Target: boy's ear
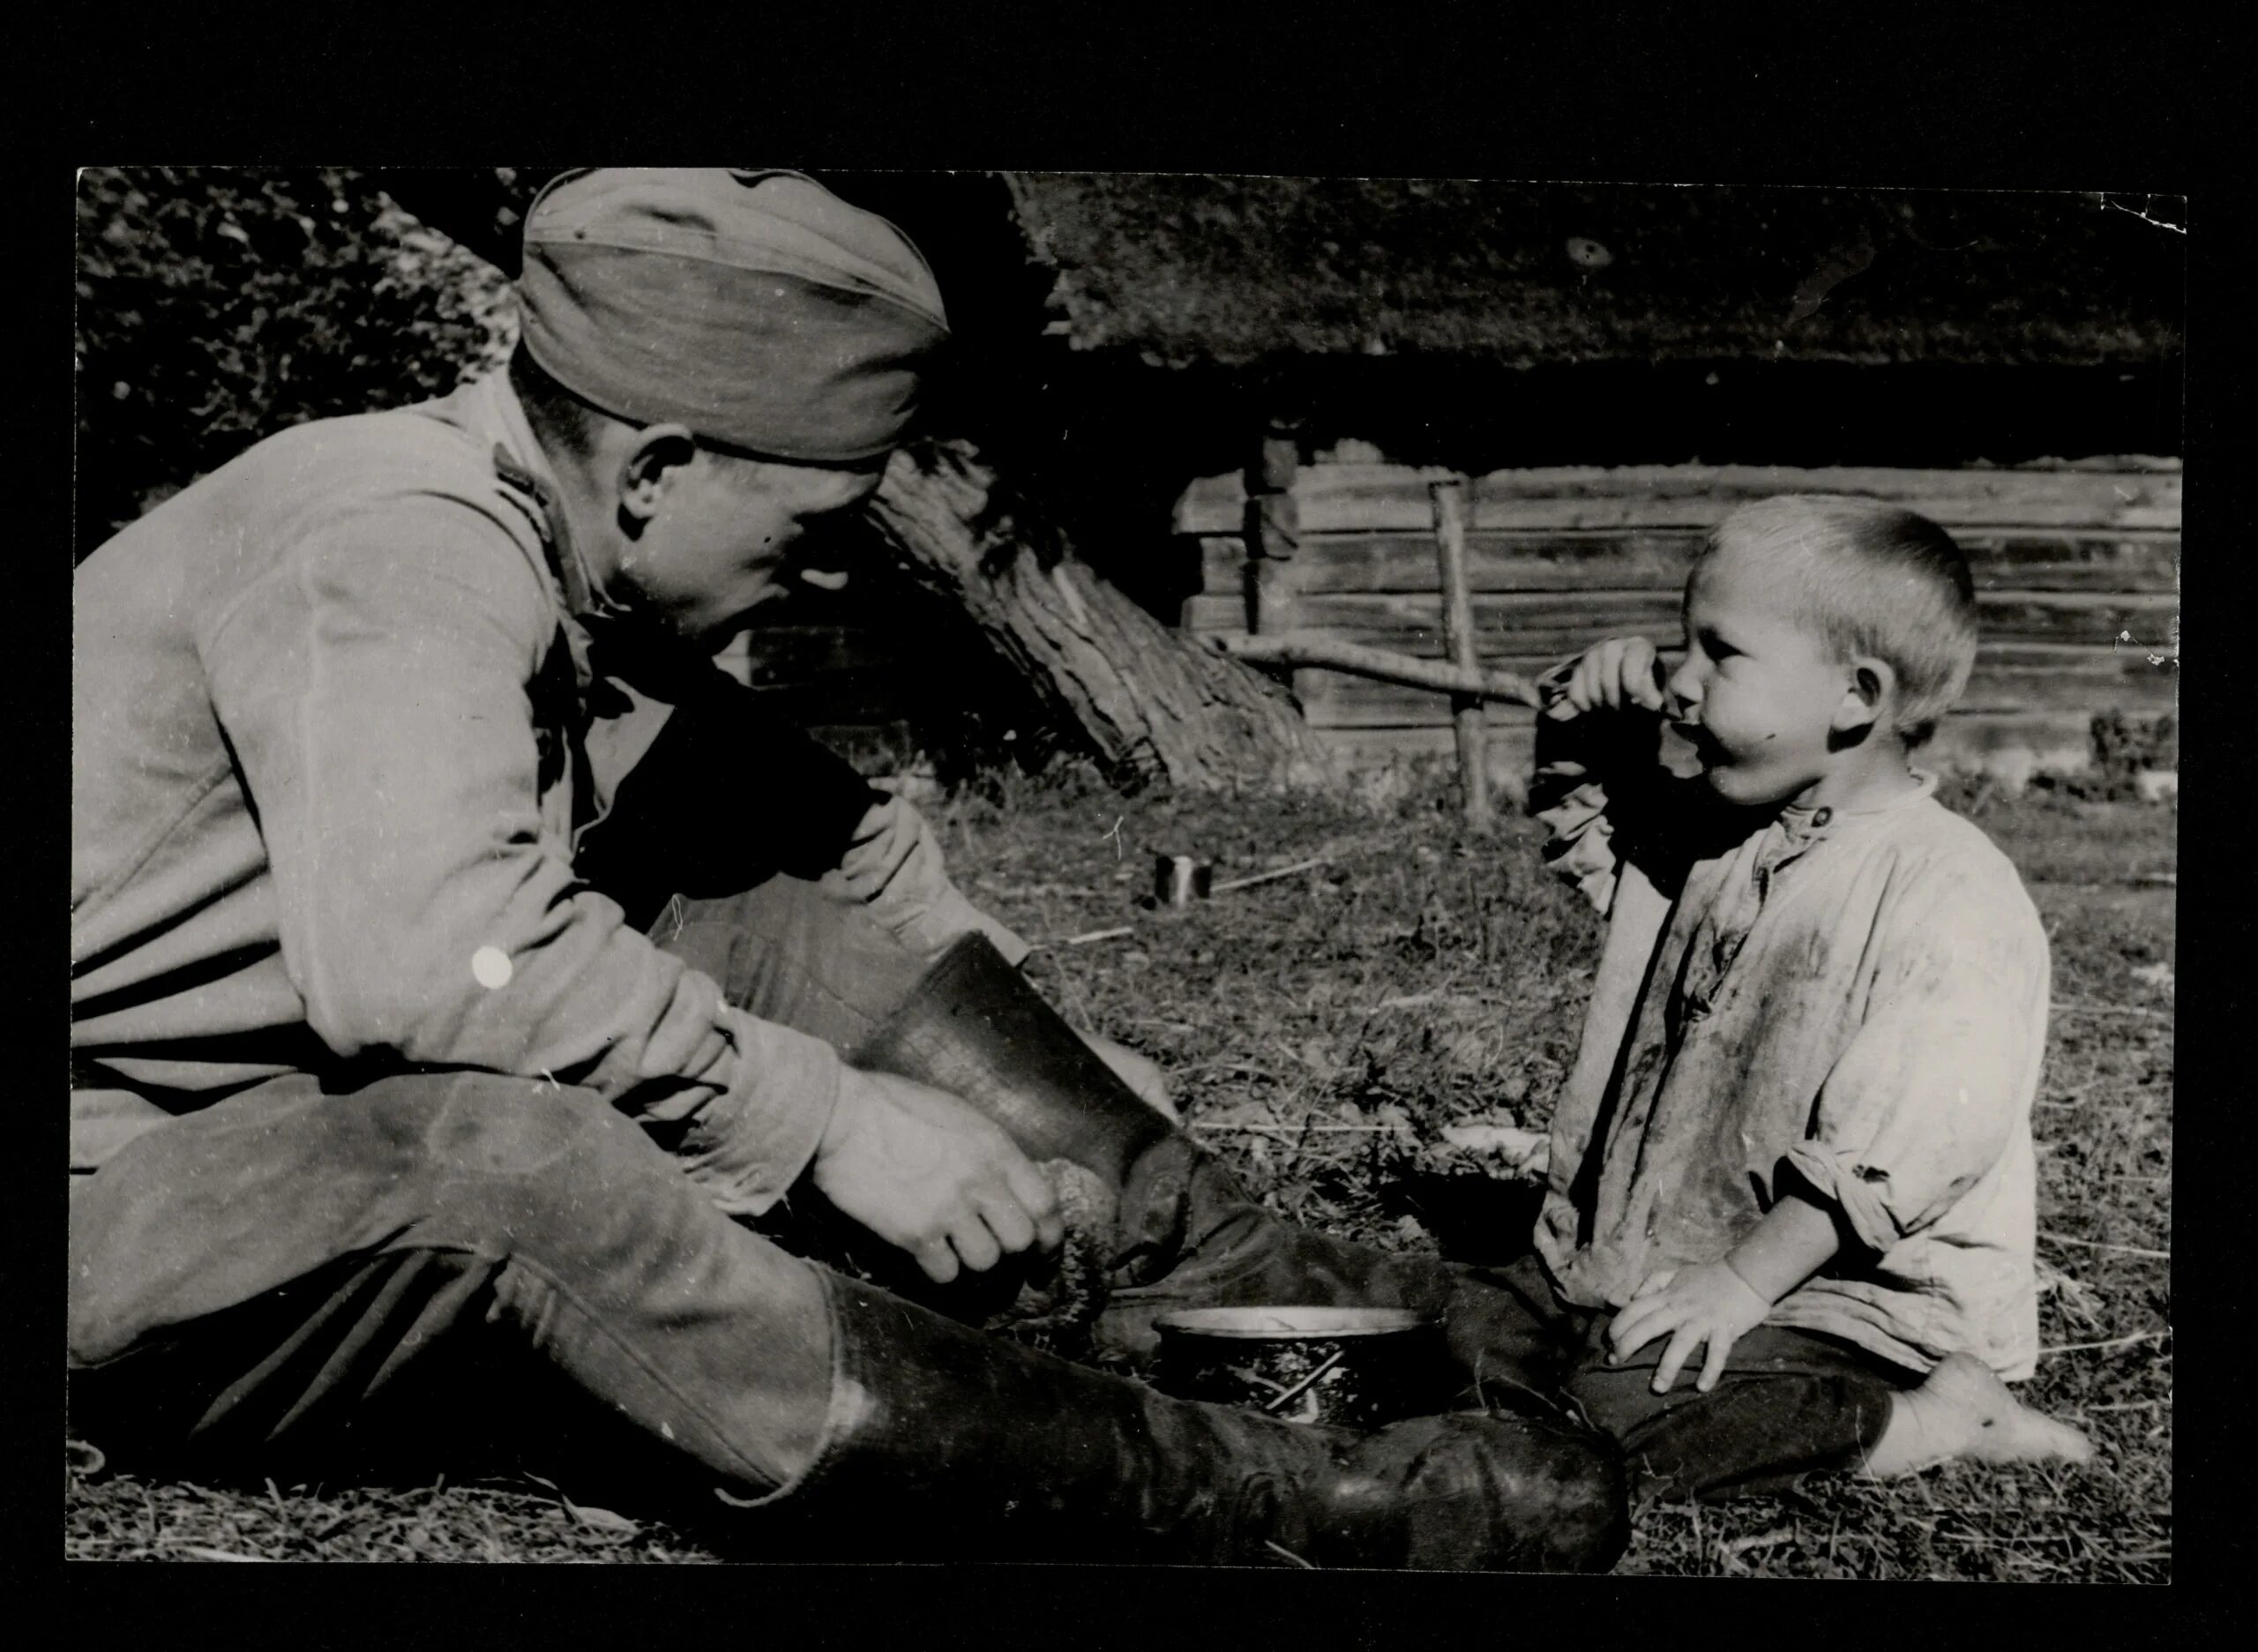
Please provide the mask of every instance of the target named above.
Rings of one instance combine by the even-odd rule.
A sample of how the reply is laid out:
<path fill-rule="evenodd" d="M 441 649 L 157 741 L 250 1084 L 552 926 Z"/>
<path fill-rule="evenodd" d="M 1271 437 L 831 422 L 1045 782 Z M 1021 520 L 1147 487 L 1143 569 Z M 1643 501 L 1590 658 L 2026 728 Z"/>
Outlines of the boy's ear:
<path fill-rule="evenodd" d="M 1858 656 L 1850 662 L 1851 677 L 1830 722 L 1830 729 L 1836 734 L 1847 734 L 1870 727 L 1879 720 L 1887 702 L 1894 697 L 1897 687 L 1895 669 L 1886 661 L 1872 656 Z"/>

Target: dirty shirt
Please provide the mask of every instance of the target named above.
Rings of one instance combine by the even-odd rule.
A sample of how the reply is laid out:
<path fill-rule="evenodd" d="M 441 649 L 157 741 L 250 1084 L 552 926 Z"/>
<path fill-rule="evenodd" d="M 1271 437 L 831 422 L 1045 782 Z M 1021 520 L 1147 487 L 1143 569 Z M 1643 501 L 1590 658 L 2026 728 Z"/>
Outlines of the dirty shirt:
<path fill-rule="evenodd" d="M 1868 810 L 1738 810 L 1661 765 L 1655 735 L 1597 714 L 1560 722 L 1542 717 L 1529 811 L 1550 828 L 1546 860 L 1610 920 L 1576 1064 L 1557 1104 L 1536 1250 L 1565 1297 L 1591 1309 L 1620 1307 L 1653 1271 L 1723 1259 L 1788 1191 L 1832 1208 L 1847 1243 L 1833 1262 L 1775 1306 L 1766 1323 L 1838 1336 L 1917 1372 L 1964 1350 L 2010 1379 L 2031 1374 L 2037 1348 L 2035 1275 L 2036 1169 L 2030 1121 L 2044 1048 L 2050 968 L 2045 930 L 2012 864 L 1979 829 L 1935 801 L 1933 779 Z M 1543 680 L 1548 696 L 1565 687 L 1566 665 Z"/>
<path fill-rule="evenodd" d="M 676 707 L 606 674 L 587 575 L 550 505 L 555 483 L 505 377 L 495 373 L 417 407 L 307 423 L 273 436 L 156 508 L 90 555 L 74 576 L 71 887 L 72 1170 L 92 1170 L 138 1132 L 263 1078 L 357 1061 L 480 1069 L 593 1088 L 661 1135 L 722 1209 L 756 1215 L 774 1203 L 811 1157 L 835 1100 L 841 1060 L 827 1044 L 728 1005 L 714 981 L 661 950 L 574 871 L 574 850 Z M 932 953 L 968 930 L 983 929 L 1014 961 L 1027 947 L 963 901 L 913 808 L 860 784 L 845 766 L 823 803 L 840 823 L 833 878 L 910 946 Z M 787 817 L 815 799 L 776 789 L 761 806 Z M 685 830 L 745 830 L 722 819 L 684 823 Z"/>

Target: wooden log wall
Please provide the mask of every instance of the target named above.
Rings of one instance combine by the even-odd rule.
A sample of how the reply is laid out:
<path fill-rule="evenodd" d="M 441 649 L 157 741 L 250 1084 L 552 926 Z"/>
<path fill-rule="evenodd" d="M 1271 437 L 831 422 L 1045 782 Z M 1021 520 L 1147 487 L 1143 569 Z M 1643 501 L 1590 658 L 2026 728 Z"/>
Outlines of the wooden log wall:
<path fill-rule="evenodd" d="M 781 713 L 847 726 L 889 723 L 902 714 L 903 692 L 898 682 L 901 640 L 890 632 L 839 624 L 769 624 L 735 639 L 716 659 L 724 669 L 772 699 Z"/>
<path fill-rule="evenodd" d="M 1529 676 L 1606 636 L 1636 632 L 1677 648 L 1680 591 L 1705 530 L 1738 503 L 1782 492 L 1852 493 L 1904 505 L 1945 526 L 1969 556 L 1978 592 L 1984 640 L 1970 688 L 1930 747 L 1933 764 L 2006 772 L 2082 767 L 2090 754 L 2090 720 L 2104 710 L 2147 716 L 2172 710 L 2176 691 L 2181 478 L 2175 465 L 2085 462 L 2064 468 L 1933 470 L 1695 467 L 1504 470 L 1472 481 L 1465 554 L 1482 664 Z M 1293 482 L 1300 542 L 1296 562 L 1297 626 L 1343 639 L 1435 660 L 1445 656 L 1429 484 L 1449 473 L 1381 464 L 1302 467 Z M 1308 720 L 1358 763 L 1454 751 L 1450 701 L 1443 695 L 1323 671 L 1295 674 Z M 1180 623 L 1195 632 L 1246 630 L 1246 498 L 1238 475 L 1199 481 L 1178 501 L 1174 528 L 1200 542 L 1203 587 L 1185 603 Z M 1517 705 L 1488 706 L 1492 774 L 1509 789 L 1526 773 L 1532 714 Z"/>

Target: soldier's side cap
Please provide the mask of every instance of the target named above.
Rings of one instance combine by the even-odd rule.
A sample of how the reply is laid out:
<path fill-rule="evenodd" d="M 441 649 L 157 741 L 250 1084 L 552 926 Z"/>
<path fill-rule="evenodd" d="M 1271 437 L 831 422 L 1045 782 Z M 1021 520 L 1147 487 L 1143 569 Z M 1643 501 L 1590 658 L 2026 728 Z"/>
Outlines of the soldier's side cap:
<path fill-rule="evenodd" d="M 846 203 L 801 173 L 718 168 L 578 168 L 551 180 L 527 213 L 520 290 L 523 345 L 550 377 L 594 406 L 634 423 L 676 422 L 716 443 L 790 461 L 845 463 L 878 457 L 897 443 L 915 415 L 919 372 L 949 334 L 941 297 L 926 260 L 891 222 Z"/>

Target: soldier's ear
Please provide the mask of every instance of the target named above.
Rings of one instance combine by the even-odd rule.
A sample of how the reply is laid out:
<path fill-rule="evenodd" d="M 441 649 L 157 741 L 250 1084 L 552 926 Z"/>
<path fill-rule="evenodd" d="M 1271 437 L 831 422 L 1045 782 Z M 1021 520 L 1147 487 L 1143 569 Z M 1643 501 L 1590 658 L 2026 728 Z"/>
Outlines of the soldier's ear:
<path fill-rule="evenodd" d="M 669 422 L 644 427 L 621 462 L 617 484 L 621 516 L 635 525 L 648 521 L 656 512 L 671 473 L 692 463 L 697 452 L 694 437 L 685 426 Z"/>

